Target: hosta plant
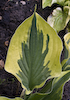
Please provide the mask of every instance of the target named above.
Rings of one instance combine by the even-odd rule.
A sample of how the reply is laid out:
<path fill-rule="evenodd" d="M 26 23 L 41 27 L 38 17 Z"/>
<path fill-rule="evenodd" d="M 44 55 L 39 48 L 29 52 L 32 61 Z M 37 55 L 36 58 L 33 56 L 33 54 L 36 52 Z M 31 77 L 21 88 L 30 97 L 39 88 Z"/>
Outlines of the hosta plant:
<path fill-rule="evenodd" d="M 61 100 L 63 92 L 63 87 L 66 81 L 68 81 L 70 77 L 70 70 L 65 70 L 64 71 L 63 66 L 66 62 L 64 60 L 64 62 L 62 65 L 60 62 L 61 53 L 63 48 L 63 46 L 62 42 L 60 38 L 55 31 L 40 15 L 35 12 L 34 12 L 32 16 L 31 16 L 22 23 L 17 29 L 11 40 L 10 45 L 9 47 L 7 56 L 5 66 L 5 70 L 13 74 L 18 79 L 22 86 L 23 90 L 20 97 L 19 97 L 12 99 L 13 100 L 52 100 Z M 11 100 L 11 99 L 10 98 L 0 97 L 1 100 Z M 67 66 L 66 64 L 65 67 Z"/>

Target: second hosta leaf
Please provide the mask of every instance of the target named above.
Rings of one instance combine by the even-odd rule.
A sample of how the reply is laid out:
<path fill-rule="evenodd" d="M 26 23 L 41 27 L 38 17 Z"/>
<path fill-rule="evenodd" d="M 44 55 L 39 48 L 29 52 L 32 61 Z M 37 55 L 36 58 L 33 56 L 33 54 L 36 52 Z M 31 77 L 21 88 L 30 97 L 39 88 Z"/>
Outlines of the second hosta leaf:
<path fill-rule="evenodd" d="M 67 21 L 67 16 L 68 16 L 67 13 L 65 11 L 62 11 L 62 9 L 61 8 L 57 8 L 53 11 L 52 16 L 49 16 L 47 21 L 55 30 L 58 33 L 60 30 L 63 30 L 65 27 L 67 23 L 69 20 Z M 67 22 L 66 21 L 67 21 Z"/>
<path fill-rule="evenodd" d="M 9 72 L 10 72 L 17 77 L 18 80 L 22 83 L 22 87 L 26 89 L 26 94 L 28 94 L 35 88 L 39 88 L 43 86 L 45 82 L 48 78 L 56 77 L 60 75 L 61 71 L 60 57 L 62 49 L 62 44 L 61 40 L 57 35 L 55 31 L 36 13 L 34 13 L 34 14 L 22 23 L 18 28 L 13 36 L 11 40 L 5 65 L 5 69 Z"/>
<path fill-rule="evenodd" d="M 64 71 L 69 70 L 70 70 L 70 32 L 68 33 L 64 36 L 64 42 L 65 46 L 64 50 L 65 48 L 64 52 L 65 50 L 64 55 L 67 55 L 65 56 L 64 56 L 64 60 L 62 62 L 62 70 L 66 70 Z M 67 57 L 66 58 L 66 56 L 67 56 Z"/>

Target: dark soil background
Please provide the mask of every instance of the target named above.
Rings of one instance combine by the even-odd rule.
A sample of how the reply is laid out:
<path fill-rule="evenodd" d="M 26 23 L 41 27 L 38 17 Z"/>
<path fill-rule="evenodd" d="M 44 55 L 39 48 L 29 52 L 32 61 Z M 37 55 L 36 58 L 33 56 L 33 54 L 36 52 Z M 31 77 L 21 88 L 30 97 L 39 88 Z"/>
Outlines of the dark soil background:
<path fill-rule="evenodd" d="M 37 12 L 46 20 L 48 16 L 52 13 L 52 10 L 56 8 L 59 5 L 54 6 L 56 5 L 52 5 L 52 7 L 48 7 L 44 9 L 42 9 L 42 5 L 41 0 L 23 0 L 25 1 L 21 0 L 0 0 L 0 94 L 1 96 L 5 96 L 8 97 L 13 98 L 17 96 L 20 96 L 22 89 L 21 85 L 15 77 L 9 73 L 4 70 L 4 66 L 5 62 L 8 49 L 10 41 L 10 40 L 16 29 L 23 21 L 31 15 L 32 15 L 34 10 L 35 4 L 37 4 Z M 61 100 L 70 100 L 70 81 L 69 81 L 65 84 L 64 88 L 63 99 Z M 65 30 L 62 30 L 59 34 L 62 39 L 64 34 L 65 34 Z"/>

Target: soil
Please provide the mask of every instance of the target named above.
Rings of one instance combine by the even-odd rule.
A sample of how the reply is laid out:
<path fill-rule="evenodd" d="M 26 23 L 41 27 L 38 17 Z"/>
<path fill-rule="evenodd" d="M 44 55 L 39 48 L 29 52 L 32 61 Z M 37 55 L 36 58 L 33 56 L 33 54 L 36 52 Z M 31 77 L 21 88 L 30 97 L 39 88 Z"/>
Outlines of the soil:
<path fill-rule="evenodd" d="M 49 15 L 51 14 L 53 9 L 55 9 L 54 5 L 51 6 L 53 7 L 47 7 L 44 9 L 42 9 L 42 5 L 41 0 L 0 0 L 0 62 L 1 60 L 0 64 L 3 63 L 5 64 L 6 57 L 10 41 L 10 40 L 16 29 L 26 18 L 30 17 L 30 15 L 32 15 L 34 11 L 35 4 L 37 4 L 37 12 L 46 20 Z M 20 96 L 22 89 L 21 85 L 17 79 L 11 74 L 5 71 L 4 69 L 4 65 L 2 66 L 0 66 L 0 95 L 3 96 L 9 97 L 12 98 L 19 96 Z M 64 87 L 63 98 L 62 100 L 70 100 L 70 81 L 68 81 L 65 85 Z M 62 38 L 65 33 L 65 30 L 62 30 L 59 34 L 61 38 Z M 62 61 L 63 57 L 63 55 L 61 58 Z M 57 4 L 56 6 L 58 6 Z M 61 34 L 62 33 L 64 34 Z"/>

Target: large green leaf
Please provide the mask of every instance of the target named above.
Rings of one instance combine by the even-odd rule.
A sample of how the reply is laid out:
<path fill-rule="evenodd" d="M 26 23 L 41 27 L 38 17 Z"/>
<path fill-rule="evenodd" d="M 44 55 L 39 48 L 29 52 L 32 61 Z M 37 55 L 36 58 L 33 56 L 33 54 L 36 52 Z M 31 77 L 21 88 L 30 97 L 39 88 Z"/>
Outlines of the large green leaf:
<path fill-rule="evenodd" d="M 61 100 L 62 99 L 63 91 L 63 87 L 66 82 L 70 79 L 70 71 L 64 71 L 64 73 L 63 71 L 59 77 L 54 79 L 52 86 L 53 88 L 51 92 L 49 93 L 44 93 L 46 94 L 40 93 L 36 93 L 31 95 L 28 100 Z"/>
<path fill-rule="evenodd" d="M 16 76 L 18 80 L 22 83 L 22 87 L 26 89 L 26 94 L 28 94 L 35 88 L 39 88 L 43 86 L 45 82 L 48 78 L 56 77 L 60 75 L 61 71 L 60 57 L 62 49 L 62 42 L 61 40 L 56 33 L 53 28 L 51 28 L 49 24 L 48 24 L 36 13 L 34 13 L 34 14 L 22 23 L 17 29 L 11 40 L 9 48 L 5 65 L 5 69 L 9 72 Z"/>
<path fill-rule="evenodd" d="M 13 99 L 2 96 L 0 96 L 0 100 L 25 100 L 19 97 L 17 97 Z"/>

